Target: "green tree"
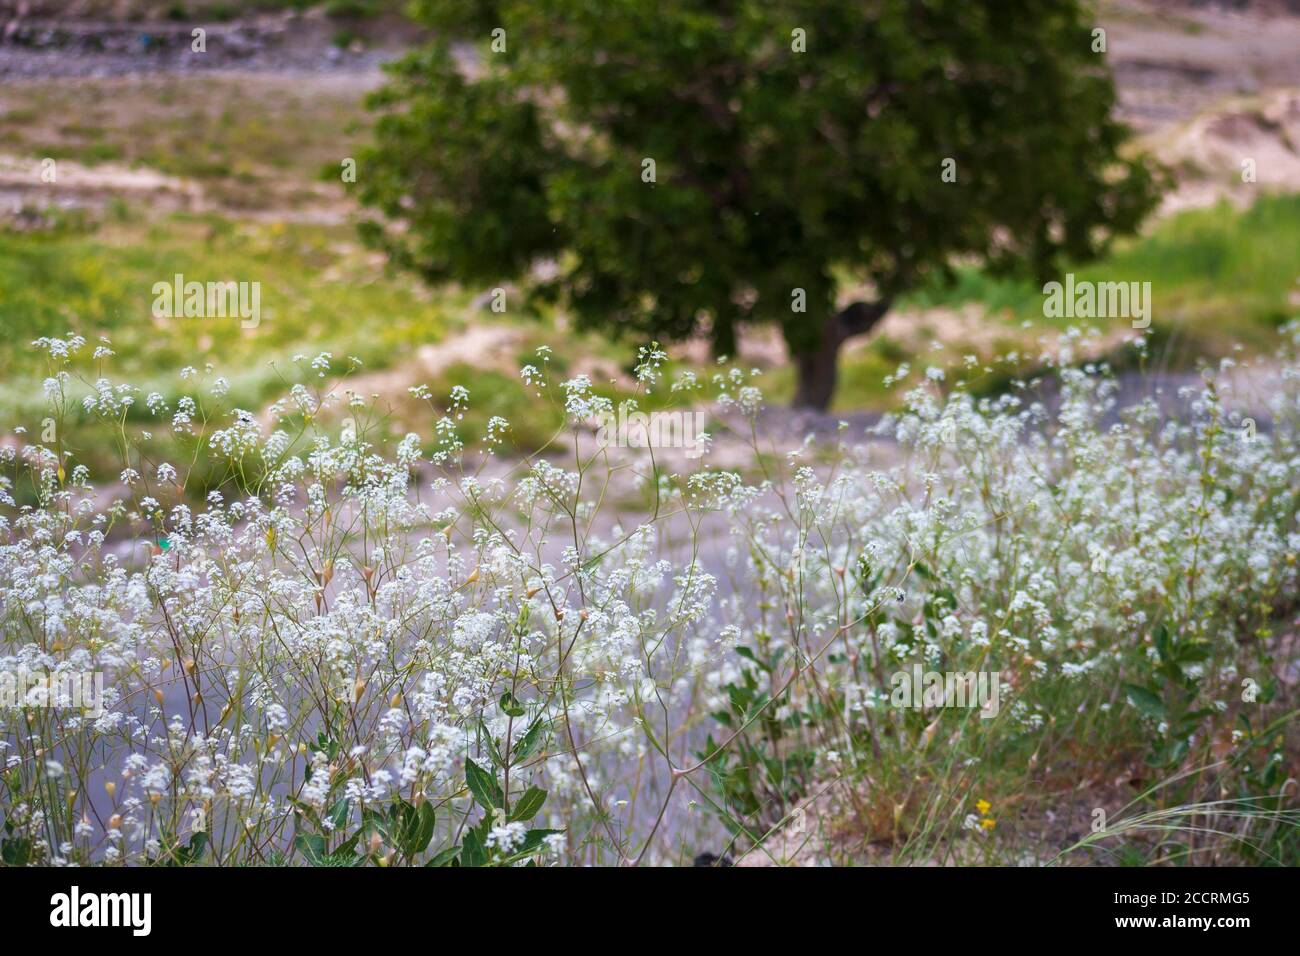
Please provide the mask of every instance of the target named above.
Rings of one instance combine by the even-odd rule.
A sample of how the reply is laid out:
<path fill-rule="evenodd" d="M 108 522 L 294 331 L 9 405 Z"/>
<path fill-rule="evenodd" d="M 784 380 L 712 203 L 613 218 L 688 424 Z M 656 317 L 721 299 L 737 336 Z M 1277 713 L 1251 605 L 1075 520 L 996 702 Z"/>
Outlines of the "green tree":
<path fill-rule="evenodd" d="M 536 0 L 416 0 L 411 11 L 438 39 L 393 67 L 390 82 L 371 102 L 382 111 L 358 177 L 361 200 L 382 214 L 363 228 L 367 237 L 429 280 L 491 285 L 522 277 L 530 300 L 560 303 L 583 325 L 641 338 L 675 339 L 706 333 L 719 353 L 732 353 L 741 323 L 777 322 L 798 366 L 797 404 L 824 408 L 832 396 L 840 345 L 875 326 L 901 292 L 950 273 L 957 260 L 1047 278 L 1061 257 L 1080 262 L 1098 254 L 1117 235 L 1133 231 L 1156 200 L 1156 175 L 1144 159 L 1120 155 L 1128 130 L 1112 118 L 1114 88 L 1084 9 L 1074 0 Z"/>

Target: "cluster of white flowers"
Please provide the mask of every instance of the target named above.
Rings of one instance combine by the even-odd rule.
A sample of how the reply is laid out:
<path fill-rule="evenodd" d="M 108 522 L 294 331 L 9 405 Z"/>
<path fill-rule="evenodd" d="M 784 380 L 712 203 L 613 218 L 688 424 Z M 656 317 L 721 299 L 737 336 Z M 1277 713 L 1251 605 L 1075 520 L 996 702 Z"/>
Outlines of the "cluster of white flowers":
<path fill-rule="evenodd" d="M 1009 677 L 1004 739 L 1031 739 L 1055 718 L 1053 703 L 1111 705 L 1116 681 L 1144 682 L 1157 619 L 1185 640 L 1211 642 L 1193 671 L 1206 703 L 1223 705 L 1273 613 L 1297 595 L 1300 377 L 1293 365 L 1265 411 L 1273 427 L 1244 441 L 1214 387 L 1204 389 L 1186 421 L 1161 424 L 1152 403 L 1118 410 L 1108 377 L 1062 367 L 1058 409 L 1014 395 L 976 401 L 959 390 L 941 400 L 936 380 L 919 387 L 871 441 L 758 469 L 701 470 L 662 482 L 659 508 L 631 530 L 596 519 L 605 477 L 539 457 L 512 482 L 457 472 L 459 443 L 448 416 L 431 458 L 408 433 L 388 459 L 359 439 L 336 442 L 315 425 L 331 399 L 299 386 L 271 424 L 247 411 L 203 412 L 214 428 L 192 448 L 234 476 L 197 508 L 180 469 L 128 448 L 117 488 L 96 489 L 41 445 L 0 451 L 0 676 L 23 668 L 103 673 L 103 713 L 0 710 L 0 751 L 7 773 L 0 809 L 32 859 L 134 861 L 170 852 L 201 828 L 216 862 L 254 863 L 337 846 L 335 835 L 366 831 L 355 851 L 400 859 L 406 837 L 373 821 L 436 807 L 427 854 L 440 853 L 481 817 L 487 828 L 478 850 L 490 858 L 626 858 L 669 850 L 668 827 L 691 825 L 685 776 L 704 787 L 705 740 L 734 740 L 707 716 L 735 705 L 738 686 L 767 687 L 769 717 L 799 727 L 828 689 L 855 697 L 818 768 L 884 758 L 855 743 L 854 728 L 890 719 L 897 749 L 930 743 L 933 718 L 889 711 L 889 675 L 910 660 L 941 671 L 996 670 Z M 752 374 L 732 369 L 712 376 L 721 407 L 752 416 L 762 403 Z M 89 384 L 84 409 L 118 422 L 135 392 L 101 378 Z M 565 406 L 577 424 L 610 407 L 582 375 L 563 383 Z M 85 343 L 74 337 L 38 342 L 57 363 L 72 363 Z M 188 437 L 201 400 L 177 400 L 171 435 Z M 653 383 L 666 356 L 642 353 L 641 381 Z M 168 402 L 150 394 L 145 407 L 167 427 Z M 290 409 L 313 417 L 298 435 L 285 430 Z M 546 800 L 520 820 L 505 815 L 538 797 Z M 469 395 L 459 388 L 448 412 L 459 418 Z M 493 417 L 486 438 L 492 447 L 507 424 Z M 325 353 L 310 364 L 318 376 L 330 367 Z"/>

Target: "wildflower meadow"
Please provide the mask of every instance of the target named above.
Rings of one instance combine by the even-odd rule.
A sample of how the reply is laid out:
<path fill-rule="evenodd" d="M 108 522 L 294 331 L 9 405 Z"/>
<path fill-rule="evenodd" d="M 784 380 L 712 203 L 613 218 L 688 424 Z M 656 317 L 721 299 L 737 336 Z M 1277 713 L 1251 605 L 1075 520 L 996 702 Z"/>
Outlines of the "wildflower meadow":
<path fill-rule="evenodd" d="M 642 349 L 637 390 L 709 413 L 704 457 L 596 443 L 593 423 L 613 410 L 584 377 L 553 378 L 545 351 L 522 369 L 518 387 L 567 417 L 544 453 L 515 461 L 500 454 L 510 423 L 493 418 L 482 435 L 461 427 L 475 389 L 455 386 L 432 430 L 388 443 L 370 440 L 378 410 L 335 372 L 347 359 L 303 356 L 285 396 L 261 415 L 231 406 L 214 370 L 179 369 L 180 397 L 170 401 L 112 377 L 113 347 L 75 337 L 40 339 L 50 434 L 4 450 L 0 528 L 3 678 L 29 674 L 20 706 L 3 711 L 3 857 L 6 863 L 453 866 L 688 863 L 703 852 L 743 863 L 802 859 L 1064 864 L 1108 861 L 1294 863 L 1298 820 L 1286 764 L 1294 750 L 1294 677 L 1283 670 L 1297 592 L 1300 367 L 1291 350 L 1256 425 L 1233 407 L 1230 360 L 1184 390 L 1186 418 L 1167 417 L 1153 398 L 1118 408 L 1114 373 L 1071 361 L 1084 336 L 1068 333 L 1042 379 L 990 400 L 934 375 L 864 434 L 842 423 L 832 436 L 777 445 L 764 436 L 761 376 L 733 365 L 673 376 L 664 351 Z M 75 459 L 84 429 L 116 434 L 121 461 L 99 477 Z M 102 699 L 71 701 L 65 676 L 99 674 Z M 713 464 L 726 448 L 739 466 Z"/>

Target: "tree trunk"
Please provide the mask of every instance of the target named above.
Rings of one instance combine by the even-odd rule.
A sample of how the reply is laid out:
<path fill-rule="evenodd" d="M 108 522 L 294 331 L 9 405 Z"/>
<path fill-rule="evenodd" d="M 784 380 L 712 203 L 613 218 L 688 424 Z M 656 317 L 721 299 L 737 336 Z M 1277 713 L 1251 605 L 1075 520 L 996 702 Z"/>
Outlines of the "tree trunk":
<path fill-rule="evenodd" d="M 793 403 L 795 407 L 826 411 L 834 392 L 837 375 L 838 354 L 841 343 L 833 334 L 823 334 L 822 340 L 815 349 L 795 355 L 797 374 L 797 387 Z"/>
<path fill-rule="evenodd" d="M 893 302 L 889 297 L 872 303 L 856 302 L 828 318 L 818 342 L 795 353 L 797 385 L 793 406 L 823 411 L 827 409 L 833 395 L 837 379 L 838 354 L 843 343 L 850 338 L 869 332 L 887 312 Z"/>

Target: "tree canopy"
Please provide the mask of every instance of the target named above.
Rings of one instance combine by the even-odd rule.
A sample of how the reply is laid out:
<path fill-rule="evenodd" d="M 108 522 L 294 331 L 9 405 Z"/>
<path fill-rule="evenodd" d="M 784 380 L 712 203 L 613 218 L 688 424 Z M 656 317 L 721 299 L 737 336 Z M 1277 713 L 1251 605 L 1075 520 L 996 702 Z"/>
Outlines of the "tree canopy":
<path fill-rule="evenodd" d="M 1146 160 L 1120 153 L 1129 131 L 1112 117 L 1114 88 L 1092 24 L 1077 0 L 854 0 L 422 0 L 411 8 L 437 39 L 392 67 L 390 83 L 376 96 L 376 140 L 358 168 L 359 197 L 381 215 L 364 230 L 398 262 L 431 280 L 493 285 L 523 277 L 528 296 L 560 304 L 582 325 L 640 338 L 676 339 L 706 333 L 720 353 L 732 353 L 742 323 L 776 322 L 799 366 L 798 403 L 824 407 L 830 399 L 838 350 L 844 339 L 870 330 L 899 295 L 962 261 L 1047 278 L 1063 257 L 1075 263 L 1096 256 L 1115 236 L 1133 231 L 1155 202 L 1156 176 Z M 869 291 L 846 302 L 845 287 Z"/>

